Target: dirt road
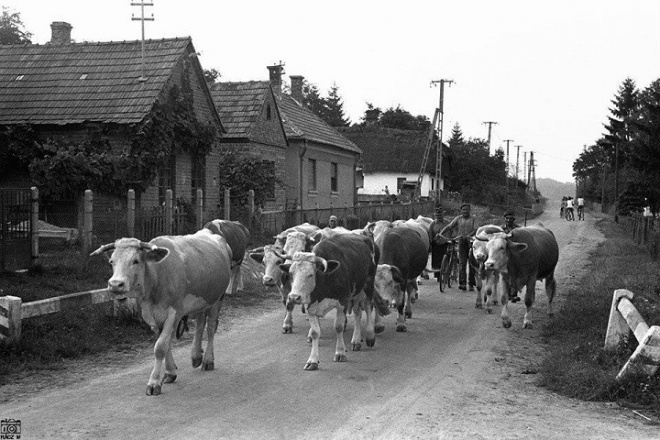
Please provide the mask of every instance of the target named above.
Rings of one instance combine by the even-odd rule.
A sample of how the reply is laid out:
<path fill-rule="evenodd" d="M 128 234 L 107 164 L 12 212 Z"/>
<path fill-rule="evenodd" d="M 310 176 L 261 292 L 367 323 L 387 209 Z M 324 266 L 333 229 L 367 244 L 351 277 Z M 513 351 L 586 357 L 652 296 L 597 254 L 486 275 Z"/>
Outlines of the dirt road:
<path fill-rule="evenodd" d="M 630 412 L 609 404 L 590 404 L 563 398 L 536 387 L 534 372 L 544 348 L 539 343 L 538 330 L 545 320 L 546 297 L 538 282 L 533 330 L 522 330 L 523 304 L 512 305 L 513 328 L 503 329 L 497 306 L 492 316 L 474 308 L 474 294 L 453 289 L 440 294 L 436 284 L 427 280 L 422 286 L 406 333 L 395 333 L 394 316 L 388 317 L 386 331 L 377 337 L 376 347 L 348 353 L 348 363 L 334 363 L 332 319 L 323 319 L 320 370 L 309 372 L 302 369 L 310 350 L 305 338 L 308 327 L 300 312 L 296 312 L 294 334 L 281 334 L 282 311 L 278 309 L 235 319 L 227 331 L 220 331 L 216 338 L 216 369 L 208 373 L 190 369 L 189 344 L 175 351 L 180 376 L 174 384 L 164 385 L 162 396 L 145 396 L 145 386 L 153 362 L 150 352 L 137 353 L 132 360 L 121 356 L 121 362 L 102 360 L 97 364 L 77 363 L 77 372 L 68 370 L 51 378 L 52 384 L 45 387 L 42 379 L 1 388 L 0 418 L 20 420 L 23 439 L 63 438 L 92 439 L 106 438 L 175 439 L 456 439 L 660 439 L 657 426 L 648 426 Z M 560 221 L 553 207 L 540 220 L 554 231 L 560 244 L 560 262 L 557 270 L 559 305 L 569 286 L 574 286 L 584 272 L 588 253 L 604 238 L 595 227 L 591 212 L 583 223 Z"/>

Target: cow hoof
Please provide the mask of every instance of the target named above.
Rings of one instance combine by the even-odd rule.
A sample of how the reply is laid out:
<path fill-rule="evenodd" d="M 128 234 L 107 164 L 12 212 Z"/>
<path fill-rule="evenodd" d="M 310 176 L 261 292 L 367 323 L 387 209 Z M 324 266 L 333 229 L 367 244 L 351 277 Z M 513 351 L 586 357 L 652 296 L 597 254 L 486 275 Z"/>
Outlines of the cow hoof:
<path fill-rule="evenodd" d="M 406 311 L 405 313 L 405 317 L 410 319 L 411 317 L 412 319 L 412 312 L 410 311 Z"/>
<path fill-rule="evenodd" d="M 305 364 L 304 369 L 304 370 L 311 371 L 318 370 L 318 363 L 314 362 L 309 362 Z"/>
<path fill-rule="evenodd" d="M 478 309 L 482 309 L 483 307 L 483 305 L 479 303 L 475 303 L 475 308 Z"/>
<path fill-rule="evenodd" d="M 166 373 L 163 381 L 165 383 L 172 383 L 176 380 L 177 376 L 176 374 Z"/>
<path fill-rule="evenodd" d="M 486 311 L 486 313 L 491 314 L 492 314 L 492 308 L 487 308 Z"/>
<path fill-rule="evenodd" d="M 368 347 L 374 347 L 375 343 L 375 338 L 367 338 L 366 343 Z"/>
<path fill-rule="evenodd" d="M 503 321 L 503 327 L 506 328 L 510 328 L 512 324 L 511 321 Z"/>
<path fill-rule="evenodd" d="M 335 354 L 334 358 L 334 362 L 346 362 L 347 360 L 347 358 L 345 354 Z"/>
<path fill-rule="evenodd" d="M 214 362 L 212 361 L 210 362 L 204 362 L 202 365 L 201 370 L 204 371 L 210 371 L 214 370 Z"/>
<path fill-rule="evenodd" d="M 374 330 L 374 331 L 376 334 L 381 333 L 384 331 L 385 327 L 384 325 L 380 324 L 379 325 L 375 325 Z"/>
<path fill-rule="evenodd" d="M 415 303 L 416 299 L 415 297 L 411 297 L 410 300 L 411 303 Z"/>
<path fill-rule="evenodd" d="M 310 343 L 312 343 L 312 337 L 308 336 L 307 338 L 307 342 Z"/>
<path fill-rule="evenodd" d="M 352 346 L 352 351 L 360 351 L 361 349 L 361 343 L 353 343 Z"/>
<path fill-rule="evenodd" d="M 404 324 L 398 324 L 396 327 L 396 331 L 399 332 L 407 332 L 407 326 Z"/>
<path fill-rule="evenodd" d="M 292 333 L 293 333 L 292 331 L 292 327 L 283 327 L 283 334 Z"/>
<path fill-rule="evenodd" d="M 531 323 L 524 323 L 523 325 L 523 329 L 533 329 L 533 324 Z"/>
<path fill-rule="evenodd" d="M 161 393 L 161 386 L 159 385 L 148 385 L 146 391 L 146 395 L 160 395 Z"/>
<path fill-rule="evenodd" d="M 200 356 L 201 357 L 196 357 L 192 358 L 192 367 L 195 368 L 199 367 L 202 363 L 202 357 Z"/>
<path fill-rule="evenodd" d="M 497 300 L 493 300 L 492 303 L 494 305 L 498 305 L 498 301 Z"/>

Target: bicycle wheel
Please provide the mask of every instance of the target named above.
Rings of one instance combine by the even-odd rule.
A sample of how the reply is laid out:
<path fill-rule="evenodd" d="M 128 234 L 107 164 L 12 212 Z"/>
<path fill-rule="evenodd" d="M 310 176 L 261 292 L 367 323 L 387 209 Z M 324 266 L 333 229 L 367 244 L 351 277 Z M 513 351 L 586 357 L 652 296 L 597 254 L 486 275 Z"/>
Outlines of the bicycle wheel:
<path fill-rule="evenodd" d="M 444 275 L 444 282 L 447 288 L 451 288 L 451 279 L 453 275 L 455 265 L 454 260 L 451 255 L 446 255 L 443 260 L 443 264 L 445 259 L 447 260 L 447 264 L 446 269 L 443 273 Z"/>
<path fill-rule="evenodd" d="M 448 278 L 449 277 L 450 267 L 449 255 L 445 255 L 443 258 L 439 275 L 440 275 L 439 282 L 440 287 L 440 291 L 443 292 Z"/>

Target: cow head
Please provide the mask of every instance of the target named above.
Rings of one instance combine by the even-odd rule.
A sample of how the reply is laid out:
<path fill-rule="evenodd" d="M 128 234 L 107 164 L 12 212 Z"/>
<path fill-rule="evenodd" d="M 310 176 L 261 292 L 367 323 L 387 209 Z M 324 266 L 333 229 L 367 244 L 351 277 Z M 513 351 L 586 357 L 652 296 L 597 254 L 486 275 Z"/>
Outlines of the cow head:
<path fill-rule="evenodd" d="M 484 263 L 488 257 L 488 253 L 486 247 L 487 242 L 494 234 L 504 232 L 501 227 L 492 224 L 480 227 L 476 232 L 474 241 L 472 243 L 472 251 L 474 258 L 478 264 Z"/>
<path fill-rule="evenodd" d="M 117 294 L 130 294 L 128 293 L 140 294 L 144 288 L 145 265 L 151 263 L 159 263 L 169 255 L 169 250 L 165 248 L 160 248 L 154 244 L 141 242 L 140 240 L 133 238 L 123 238 L 115 241 L 115 243 L 102 246 L 98 249 L 89 255 L 92 256 L 113 251 L 109 257 L 109 261 L 113 268 L 113 275 L 108 281 L 108 290 Z"/>
<path fill-rule="evenodd" d="M 340 263 L 335 260 L 326 260 L 318 256 L 311 252 L 298 252 L 294 254 L 290 263 L 280 264 L 280 269 L 284 272 L 290 274 L 291 284 L 291 291 L 288 297 L 290 303 L 307 305 L 311 303 L 311 294 L 316 287 L 317 277 L 317 272 L 322 272 L 326 274 L 331 274 L 339 267 Z"/>
<path fill-rule="evenodd" d="M 277 247 L 273 245 L 267 245 L 261 248 L 256 249 L 249 252 L 249 257 L 258 262 L 264 264 L 264 274 L 262 278 L 262 284 L 269 287 L 276 286 L 278 282 L 282 282 L 282 273 L 279 267 L 286 259 L 286 255 L 283 255 Z"/>
<path fill-rule="evenodd" d="M 387 264 L 378 264 L 374 282 L 374 286 L 376 290 L 385 301 L 393 308 L 403 303 L 406 281 L 398 267 Z"/>
<path fill-rule="evenodd" d="M 488 257 L 484 264 L 485 268 L 488 270 L 496 270 L 502 273 L 508 273 L 508 264 L 512 253 L 518 253 L 522 252 L 527 248 L 527 244 L 515 242 L 511 240 L 512 233 L 505 233 L 504 232 L 493 234 L 486 244 L 486 248 Z"/>
<path fill-rule="evenodd" d="M 374 241 L 378 241 L 378 238 L 386 231 L 392 228 L 394 228 L 393 227 L 392 223 L 386 220 L 380 220 L 376 222 L 375 221 L 373 228 L 370 229 L 373 231 L 372 236 L 374 240 Z"/>

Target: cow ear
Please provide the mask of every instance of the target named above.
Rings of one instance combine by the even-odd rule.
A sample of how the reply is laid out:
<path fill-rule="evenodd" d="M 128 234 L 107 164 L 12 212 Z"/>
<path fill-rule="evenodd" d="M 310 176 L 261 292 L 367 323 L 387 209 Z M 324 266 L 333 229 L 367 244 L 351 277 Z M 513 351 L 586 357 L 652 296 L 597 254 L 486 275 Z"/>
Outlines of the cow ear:
<path fill-rule="evenodd" d="M 290 274 L 287 272 L 283 272 L 281 276 L 281 281 L 282 285 L 287 285 L 290 281 Z"/>
<path fill-rule="evenodd" d="M 249 257 L 255 261 L 261 263 L 263 262 L 263 259 L 265 254 L 263 253 L 249 253 Z"/>
<path fill-rule="evenodd" d="M 515 242 L 509 241 L 508 246 L 514 253 L 520 253 L 527 249 L 528 245 L 524 243 Z"/>
<path fill-rule="evenodd" d="M 144 262 L 152 262 L 156 263 L 162 261 L 169 253 L 169 249 L 164 248 L 155 247 L 157 248 L 144 252 Z"/>
<path fill-rule="evenodd" d="M 291 263 L 283 263 L 279 265 L 280 270 L 281 270 L 285 273 L 289 273 L 289 270 L 291 266 Z"/>
<path fill-rule="evenodd" d="M 323 236 L 323 232 L 321 231 L 317 231 L 319 232 L 314 233 L 306 238 L 309 240 L 314 244 L 317 243 L 321 240 Z"/>
<path fill-rule="evenodd" d="M 305 240 L 305 251 L 307 252 L 311 252 L 312 249 L 315 244 L 317 244 L 317 241 L 310 237 L 306 237 Z"/>
<path fill-rule="evenodd" d="M 404 284 L 405 280 L 402 273 L 399 268 L 395 266 L 391 266 L 391 271 L 393 280 L 400 284 Z"/>
<path fill-rule="evenodd" d="M 327 267 L 325 271 L 326 274 L 329 274 L 333 272 L 339 268 L 341 266 L 340 265 L 339 261 L 335 260 L 327 260 Z"/>

